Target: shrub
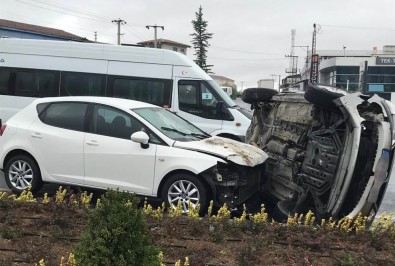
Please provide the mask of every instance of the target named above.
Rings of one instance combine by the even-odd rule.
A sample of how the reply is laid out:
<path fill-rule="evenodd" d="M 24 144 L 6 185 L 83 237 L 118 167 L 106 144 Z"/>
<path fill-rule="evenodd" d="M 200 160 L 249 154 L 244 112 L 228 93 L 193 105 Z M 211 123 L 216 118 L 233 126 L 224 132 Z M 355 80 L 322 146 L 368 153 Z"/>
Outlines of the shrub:
<path fill-rule="evenodd" d="M 93 210 L 89 217 L 88 221 L 87 230 L 75 248 L 75 258 L 78 265 L 160 265 L 159 256 L 159 251 L 152 245 L 148 235 L 147 228 L 142 210 L 138 208 L 139 199 L 135 196 L 129 193 L 109 190 L 102 197 L 100 206 Z"/>

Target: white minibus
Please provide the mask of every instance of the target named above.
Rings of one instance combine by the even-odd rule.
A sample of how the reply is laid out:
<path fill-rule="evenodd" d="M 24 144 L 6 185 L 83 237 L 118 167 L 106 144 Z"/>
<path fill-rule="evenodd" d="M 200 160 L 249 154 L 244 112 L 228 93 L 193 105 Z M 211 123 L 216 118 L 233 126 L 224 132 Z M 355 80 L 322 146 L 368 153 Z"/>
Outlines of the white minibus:
<path fill-rule="evenodd" d="M 243 141 L 251 118 L 250 112 L 237 106 L 233 100 L 199 67 L 191 60 L 183 54 L 167 50 L 140 47 L 111 45 L 107 44 L 0 38 L 0 118 L 4 122 L 19 110 L 26 106 L 38 97 L 71 96 L 101 96 L 131 99 L 151 103 L 168 109 L 194 124 L 209 134 L 221 136 Z"/>

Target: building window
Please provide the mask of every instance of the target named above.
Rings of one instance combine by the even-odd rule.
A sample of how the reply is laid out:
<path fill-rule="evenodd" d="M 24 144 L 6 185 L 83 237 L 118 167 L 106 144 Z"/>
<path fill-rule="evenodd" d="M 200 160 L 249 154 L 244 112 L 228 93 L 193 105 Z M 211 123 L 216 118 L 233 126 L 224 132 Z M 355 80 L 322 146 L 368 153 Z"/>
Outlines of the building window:
<path fill-rule="evenodd" d="M 388 92 L 395 92 L 395 67 L 383 66 L 384 67 L 377 66 L 373 66 L 368 68 L 367 76 L 368 90 L 373 92 L 377 91 Z"/>
<path fill-rule="evenodd" d="M 173 51 L 176 51 L 177 53 L 178 49 L 177 47 L 173 47 Z"/>

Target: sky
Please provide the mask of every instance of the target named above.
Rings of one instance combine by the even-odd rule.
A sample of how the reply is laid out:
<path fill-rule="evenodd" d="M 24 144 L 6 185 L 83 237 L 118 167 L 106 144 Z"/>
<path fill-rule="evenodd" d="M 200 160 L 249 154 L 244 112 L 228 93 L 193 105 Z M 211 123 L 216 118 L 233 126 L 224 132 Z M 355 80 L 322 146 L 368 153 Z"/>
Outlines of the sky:
<path fill-rule="evenodd" d="M 393 13 L 395 0 L 298 0 L 156 0 L 0 0 L 0 18 L 60 29 L 93 40 L 95 30 L 99 42 L 117 44 L 117 26 L 110 21 L 120 19 L 126 21 L 126 25 L 121 26 L 122 43 L 134 44 L 154 38 L 154 30 L 145 28 L 146 24 L 164 26 L 164 30 L 158 29 L 158 37 L 186 44 L 191 45 L 193 29 L 191 21 L 196 19 L 196 13 L 201 5 L 204 19 L 208 22 L 207 32 L 213 33 L 208 50 L 207 64 L 213 65 L 212 71 L 216 74 L 235 80 L 238 90 L 256 86 L 259 79 L 275 79 L 277 83 L 279 74 L 283 79 L 286 75 L 285 69 L 289 67 L 289 57 L 291 50 L 291 30 L 296 29 L 294 45 L 303 47 L 294 47 L 294 55 L 298 57 L 298 70 L 303 67 L 308 45 L 311 50 L 313 26 L 315 22 L 319 30 L 317 37 L 317 50 L 351 50 L 371 50 L 374 46 L 381 50 L 384 45 L 395 45 L 395 17 Z M 191 59 L 195 59 L 193 47 L 186 52 Z"/>

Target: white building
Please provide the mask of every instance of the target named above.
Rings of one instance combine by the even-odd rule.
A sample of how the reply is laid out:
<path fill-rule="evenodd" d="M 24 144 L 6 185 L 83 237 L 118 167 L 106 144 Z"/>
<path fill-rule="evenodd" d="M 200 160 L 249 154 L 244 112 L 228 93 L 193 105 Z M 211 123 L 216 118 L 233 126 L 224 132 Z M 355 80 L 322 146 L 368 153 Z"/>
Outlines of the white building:
<path fill-rule="evenodd" d="M 179 52 L 185 55 L 187 55 L 187 48 L 190 48 L 191 46 L 173 41 L 165 39 L 157 39 L 157 48 L 161 49 L 165 49 L 174 51 Z M 147 47 L 154 47 L 154 40 L 149 40 L 147 41 L 139 42 L 138 45 L 141 45 Z"/>
<path fill-rule="evenodd" d="M 362 91 L 366 93 L 372 92 L 376 93 L 385 98 L 390 99 L 390 93 L 395 93 L 395 46 L 388 45 L 383 47 L 383 50 L 377 50 L 377 47 L 370 50 L 347 50 L 347 49 L 332 51 L 326 51 L 322 50 L 316 52 L 319 56 L 318 77 L 318 83 L 329 85 L 351 91 Z M 311 69 L 303 69 L 302 74 L 302 80 L 308 80 Z"/>
<path fill-rule="evenodd" d="M 267 88 L 274 89 L 274 83 L 275 83 L 274 79 L 259 79 L 257 83 L 257 87 L 262 88 Z"/>

